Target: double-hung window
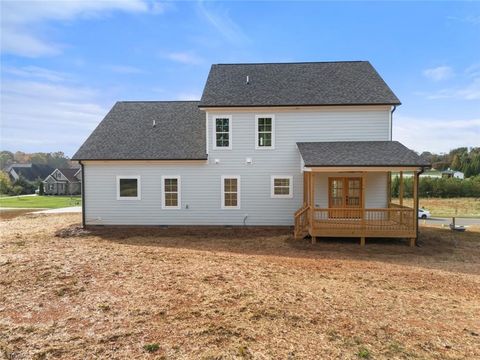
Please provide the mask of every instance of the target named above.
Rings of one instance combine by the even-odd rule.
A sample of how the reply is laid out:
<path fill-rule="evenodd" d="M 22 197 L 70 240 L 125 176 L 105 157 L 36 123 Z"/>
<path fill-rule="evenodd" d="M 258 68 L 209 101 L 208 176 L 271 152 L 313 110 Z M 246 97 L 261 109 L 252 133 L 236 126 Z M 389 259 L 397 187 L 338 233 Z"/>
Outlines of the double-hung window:
<path fill-rule="evenodd" d="M 117 176 L 117 200 L 141 200 L 141 193 L 140 176 L 135 176 L 128 175 L 124 176 Z"/>
<path fill-rule="evenodd" d="M 221 181 L 222 181 L 221 185 L 222 197 L 222 209 L 240 209 L 240 176 L 222 176 Z"/>
<path fill-rule="evenodd" d="M 181 209 L 181 195 L 180 197 L 181 185 L 180 176 L 162 176 L 162 209 Z"/>
<path fill-rule="evenodd" d="M 293 176 L 271 176 L 271 198 L 293 198 Z"/>
<path fill-rule="evenodd" d="M 256 115 L 255 120 L 255 149 L 273 149 L 275 141 L 275 121 L 273 115 Z"/>
<path fill-rule="evenodd" d="M 232 116 L 214 116 L 214 148 L 219 149 L 232 149 Z"/>

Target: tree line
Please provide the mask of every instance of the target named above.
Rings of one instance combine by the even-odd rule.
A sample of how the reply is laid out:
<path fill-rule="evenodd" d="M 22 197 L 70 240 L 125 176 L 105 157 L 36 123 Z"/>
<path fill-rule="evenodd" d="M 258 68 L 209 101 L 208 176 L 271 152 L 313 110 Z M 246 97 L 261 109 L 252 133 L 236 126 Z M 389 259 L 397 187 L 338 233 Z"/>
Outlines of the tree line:
<path fill-rule="evenodd" d="M 43 152 L 27 153 L 19 151 L 13 152 L 3 150 L 5 151 L 0 151 L 0 169 L 4 170 L 10 165 L 16 163 L 25 164 L 29 163 L 36 164 L 48 165 L 54 168 L 68 168 L 72 166 L 76 162 L 72 162 L 64 153 L 60 151 L 56 152 L 48 152 L 50 153 Z"/>
<path fill-rule="evenodd" d="M 442 171 L 448 168 L 463 172 L 466 178 L 478 175 L 480 175 L 480 147 L 475 147 L 469 148 L 465 147 L 461 147 L 452 150 L 448 153 L 442 154 L 437 154 L 429 152 L 424 152 L 420 155 L 432 164 L 432 168 Z"/>
<path fill-rule="evenodd" d="M 420 177 L 419 182 L 419 196 L 422 197 L 450 198 L 457 197 L 475 197 L 480 198 L 480 175 L 476 175 L 464 180 L 453 178 L 442 178 Z M 413 197 L 413 177 L 404 177 L 404 197 L 410 198 Z M 394 176 L 391 183 L 392 197 L 399 197 L 400 181 L 398 176 Z"/>

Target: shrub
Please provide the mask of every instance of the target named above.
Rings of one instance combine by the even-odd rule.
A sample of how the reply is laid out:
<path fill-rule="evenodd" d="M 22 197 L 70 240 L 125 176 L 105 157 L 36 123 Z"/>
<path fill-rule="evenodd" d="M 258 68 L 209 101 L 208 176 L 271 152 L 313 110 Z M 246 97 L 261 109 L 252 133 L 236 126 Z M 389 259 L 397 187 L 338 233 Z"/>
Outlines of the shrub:
<path fill-rule="evenodd" d="M 147 344 L 143 346 L 144 350 L 151 353 L 158 351 L 160 347 L 159 344 L 155 343 L 151 343 L 153 344 Z"/>
<path fill-rule="evenodd" d="M 428 177 L 420 178 L 419 185 L 419 197 L 437 197 L 441 198 L 464 197 L 480 197 L 480 176 L 475 176 L 464 180 L 453 178 L 432 178 Z M 413 197 L 413 177 L 404 177 L 404 197 L 408 198 Z M 398 175 L 392 179 L 391 185 L 392 197 L 398 197 L 399 195 L 400 181 Z"/>

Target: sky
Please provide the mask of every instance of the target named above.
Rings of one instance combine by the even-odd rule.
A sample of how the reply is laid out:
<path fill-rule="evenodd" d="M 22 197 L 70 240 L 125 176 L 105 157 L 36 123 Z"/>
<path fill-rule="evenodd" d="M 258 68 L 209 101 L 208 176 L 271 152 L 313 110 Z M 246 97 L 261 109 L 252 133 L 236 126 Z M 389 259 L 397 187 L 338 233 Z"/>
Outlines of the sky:
<path fill-rule="evenodd" d="M 458 146 L 480 146 L 480 2 L 362 2 L 358 1 L 342 2 L 252 2 L 215 2 L 199 1 L 171 2 L 147 0 L 115 1 L 49 1 L 1 0 L 0 47 L 1 75 L 0 104 L 0 150 L 35 152 L 63 151 L 71 157 L 117 100 L 192 100 L 200 98 L 211 63 L 369 60 L 403 103 L 394 113 L 393 138 L 418 151 L 446 152 Z"/>

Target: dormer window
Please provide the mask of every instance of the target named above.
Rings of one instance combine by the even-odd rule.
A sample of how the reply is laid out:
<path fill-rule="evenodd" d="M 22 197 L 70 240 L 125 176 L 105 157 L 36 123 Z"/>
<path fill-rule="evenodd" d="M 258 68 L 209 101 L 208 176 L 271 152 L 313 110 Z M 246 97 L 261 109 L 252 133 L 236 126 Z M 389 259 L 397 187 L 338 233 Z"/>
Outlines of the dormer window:
<path fill-rule="evenodd" d="M 232 149 L 232 137 L 231 116 L 216 116 L 214 119 L 214 148 L 219 149 Z"/>
<path fill-rule="evenodd" d="M 256 129 L 255 136 L 255 149 L 274 149 L 274 115 L 257 115 L 255 119 L 255 125 Z"/>

